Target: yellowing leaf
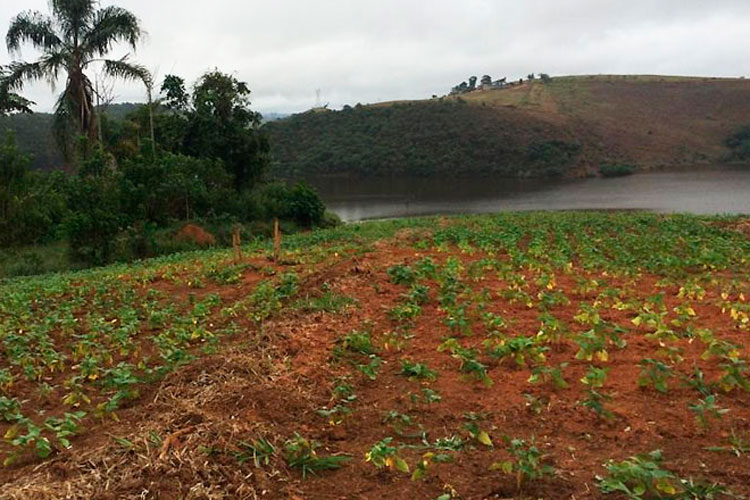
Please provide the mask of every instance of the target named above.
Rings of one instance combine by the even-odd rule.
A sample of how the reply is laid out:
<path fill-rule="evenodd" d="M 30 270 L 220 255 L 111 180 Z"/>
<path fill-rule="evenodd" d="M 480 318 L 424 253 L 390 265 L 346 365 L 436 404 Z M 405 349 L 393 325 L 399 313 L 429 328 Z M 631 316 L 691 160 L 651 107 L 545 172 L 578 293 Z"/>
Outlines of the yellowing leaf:
<path fill-rule="evenodd" d="M 400 471 L 406 473 L 410 472 L 409 471 L 409 467 L 406 461 L 399 457 L 395 457 L 395 468 Z"/>
<path fill-rule="evenodd" d="M 489 447 L 493 447 L 494 445 L 490 437 L 486 431 L 480 431 L 477 435 L 477 440 L 482 444 Z"/>

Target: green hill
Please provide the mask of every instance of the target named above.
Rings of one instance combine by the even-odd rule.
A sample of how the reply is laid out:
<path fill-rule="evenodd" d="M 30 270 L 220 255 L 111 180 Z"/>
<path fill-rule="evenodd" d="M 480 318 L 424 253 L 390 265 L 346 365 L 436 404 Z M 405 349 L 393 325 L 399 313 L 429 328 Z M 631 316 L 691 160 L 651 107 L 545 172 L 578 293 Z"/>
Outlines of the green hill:
<path fill-rule="evenodd" d="M 328 112 L 309 112 L 267 125 L 279 175 L 394 175 L 398 174 L 439 175 L 579 176 L 595 172 L 602 163 L 629 163 L 643 169 L 660 167 L 716 163 L 728 156 L 725 141 L 730 134 L 750 121 L 750 80 L 732 79 L 647 76 L 582 76 L 555 78 L 545 84 L 538 80 L 509 88 L 472 92 L 461 96 L 423 101 L 392 102 Z"/>
<path fill-rule="evenodd" d="M 431 175 L 436 174 L 452 176 L 483 174 L 496 174 L 516 176 L 538 176 L 561 175 L 574 168 L 582 154 L 579 138 L 555 124 L 512 110 L 470 105 L 461 100 L 401 103 L 385 106 L 359 106 L 338 112 L 309 112 L 266 125 L 276 162 L 275 173 L 285 176 L 318 174 L 361 175 Z"/>

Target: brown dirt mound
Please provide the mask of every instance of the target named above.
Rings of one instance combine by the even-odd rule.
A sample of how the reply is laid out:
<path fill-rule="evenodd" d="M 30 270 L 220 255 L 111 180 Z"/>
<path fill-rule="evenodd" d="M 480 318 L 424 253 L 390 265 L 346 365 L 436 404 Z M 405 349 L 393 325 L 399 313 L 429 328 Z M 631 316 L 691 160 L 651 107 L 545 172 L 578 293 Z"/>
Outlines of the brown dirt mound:
<path fill-rule="evenodd" d="M 216 240 L 214 236 L 203 228 L 194 224 L 186 224 L 176 235 L 176 239 L 179 241 L 192 243 L 204 247 L 215 246 Z"/>

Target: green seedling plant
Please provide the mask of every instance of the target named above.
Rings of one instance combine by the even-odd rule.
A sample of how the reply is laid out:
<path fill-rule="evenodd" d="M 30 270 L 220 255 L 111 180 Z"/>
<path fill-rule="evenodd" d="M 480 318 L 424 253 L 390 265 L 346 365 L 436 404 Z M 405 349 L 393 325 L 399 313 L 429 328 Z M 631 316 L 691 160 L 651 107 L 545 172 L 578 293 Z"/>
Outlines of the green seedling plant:
<path fill-rule="evenodd" d="M 540 365 L 533 368 L 530 376 L 528 382 L 532 384 L 549 383 L 551 382 L 555 389 L 565 389 L 569 387 L 569 385 L 564 376 L 564 370 L 570 365 L 566 361 L 555 366 Z"/>
<path fill-rule="evenodd" d="M 401 413 L 395 410 L 390 410 L 384 417 L 382 423 L 390 426 L 398 436 L 410 438 L 420 436 L 422 432 L 422 426 L 416 422 L 414 418 L 406 414 Z M 408 432 L 410 429 L 418 431 L 418 432 L 410 434 Z"/>
<path fill-rule="evenodd" d="M 643 359 L 639 364 L 641 367 L 641 372 L 638 379 L 638 386 L 644 388 L 652 386 L 659 392 L 665 394 L 669 391 L 668 381 L 672 376 L 672 369 L 667 365 L 659 361 L 652 359 Z"/>
<path fill-rule="evenodd" d="M 603 477 L 597 476 L 599 487 L 603 494 L 620 493 L 630 500 L 665 499 L 678 499 L 683 500 L 720 498 L 730 493 L 726 488 L 716 483 L 712 484 L 698 483 L 691 479 L 682 479 L 662 467 L 663 457 L 659 449 L 646 454 L 638 455 L 619 462 L 610 459 L 605 465 L 609 475 Z"/>
<path fill-rule="evenodd" d="M 746 454 L 750 454 L 750 434 L 741 435 L 733 428 L 731 434 L 728 439 L 729 445 L 727 446 L 706 447 L 707 451 L 720 452 L 728 452 L 738 457 L 740 457 Z"/>
<path fill-rule="evenodd" d="M 443 398 L 439 393 L 434 390 L 427 388 L 422 388 L 421 393 L 418 394 L 412 393 L 409 394 L 410 401 L 414 404 L 422 403 L 423 404 L 432 404 L 441 402 Z"/>
<path fill-rule="evenodd" d="M 488 432 L 479 427 L 479 421 L 483 420 L 485 416 L 474 413 L 465 413 L 464 417 L 466 421 L 462 426 L 462 429 L 467 432 L 472 439 L 485 446 L 491 448 L 495 446 Z"/>
<path fill-rule="evenodd" d="M 357 331 L 355 330 L 346 335 L 338 341 L 336 346 L 334 349 L 334 356 L 341 357 L 347 354 L 359 354 L 368 356 L 377 354 L 377 350 L 373 344 L 370 332 L 368 331 Z"/>
<path fill-rule="evenodd" d="M 387 269 L 387 273 L 392 283 L 399 285 L 404 285 L 409 286 L 414 284 L 417 278 L 417 276 L 413 269 L 406 265 L 401 264 L 392 266 Z"/>
<path fill-rule="evenodd" d="M 324 456 L 318 454 L 316 450 L 320 448 L 321 444 L 316 441 L 305 438 L 299 434 L 295 434 L 295 436 L 284 443 L 284 456 L 288 465 L 301 471 L 303 479 L 306 479 L 309 474 L 316 475 L 319 471 L 340 469 L 351 457 L 342 455 Z"/>
<path fill-rule="evenodd" d="M 366 462 L 372 463 L 376 468 L 381 469 L 386 468 L 409 474 L 410 470 L 408 463 L 399 455 L 399 448 L 392 446 L 393 438 L 388 437 L 373 445 L 365 455 Z"/>
<path fill-rule="evenodd" d="M 544 464 L 544 456 L 540 449 L 536 446 L 534 438 L 527 442 L 522 439 L 503 437 L 506 444 L 506 451 L 512 455 L 513 459 L 504 462 L 496 463 L 491 466 L 491 470 L 500 470 L 506 474 L 511 474 L 515 475 L 516 481 L 516 491 L 520 494 L 529 482 L 556 475 L 555 469 L 548 465 Z"/>
<path fill-rule="evenodd" d="M 356 367 L 365 377 L 372 381 L 376 380 L 381 366 L 382 366 L 382 359 L 378 356 L 373 354 L 369 356 L 369 363 L 365 364 L 357 364 Z"/>
<path fill-rule="evenodd" d="M 239 443 L 240 450 L 234 453 L 235 457 L 240 464 L 251 460 L 256 468 L 260 468 L 269 466 L 276 452 L 274 445 L 265 438 L 259 438 L 249 442 L 243 441 Z"/>
<path fill-rule="evenodd" d="M 401 369 L 399 374 L 409 378 L 412 381 L 433 381 L 437 379 L 437 372 L 429 368 L 426 364 L 420 363 L 415 363 L 405 359 L 401 361 Z"/>
<path fill-rule="evenodd" d="M 494 338 L 485 340 L 483 344 L 488 355 L 496 359 L 502 360 L 508 358 L 512 359 L 519 368 L 524 367 L 529 363 L 537 365 L 545 363 L 546 359 L 545 353 L 549 348 L 537 344 L 537 338 L 533 337 L 517 336 L 519 337 L 501 338 Z"/>
<path fill-rule="evenodd" d="M 414 482 L 425 478 L 429 471 L 435 464 L 448 463 L 454 462 L 452 456 L 447 454 L 437 454 L 433 452 L 426 452 L 417 463 L 412 474 L 411 478 Z"/>
<path fill-rule="evenodd" d="M 491 387 L 494 383 L 488 374 L 487 366 L 476 359 L 478 354 L 476 350 L 463 348 L 456 338 L 449 338 L 442 343 L 438 348 L 439 352 L 449 350 L 454 358 L 460 361 L 460 371 L 465 374 L 472 377 L 481 382 L 487 387 Z"/>
<path fill-rule="evenodd" d="M 695 414 L 695 418 L 697 425 L 703 429 L 709 428 L 711 418 L 712 419 L 720 419 L 730 410 L 718 407 L 716 401 L 717 399 L 715 395 L 710 395 L 694 404 L 689 405 L 689 409 Z"/>
<path fill-rule="evenodd" d="M 580 402 L 580 405 L 594 412 L 599 419 L 607 420 L 611 420 L 615 418 L 615 414 L 607 408 L 606 409 L 605 404 L 611 402 L 613 398 L 608 394 L 596 391 L 596 390 L 592 388 L 586 391 L 586 398 Z"/>
<path fill-rule="evenodd" d="M 682 376 L 683 382 L 689 387 L 693 388 L 701 395 L 705 397 L 714 394 L 717 384 L 712 382 L 707 382 L 703 372 L 696 366 L 690 376 Z"/>
<path fill-rule="evenodd" d="M 580 379 L 581 383 L 591 388 L 599 388 L 603 387 L 606 380 L 609 372 L 609 368 L 599 368 L 593 365 L 590 365 L 584 377 Z"/>

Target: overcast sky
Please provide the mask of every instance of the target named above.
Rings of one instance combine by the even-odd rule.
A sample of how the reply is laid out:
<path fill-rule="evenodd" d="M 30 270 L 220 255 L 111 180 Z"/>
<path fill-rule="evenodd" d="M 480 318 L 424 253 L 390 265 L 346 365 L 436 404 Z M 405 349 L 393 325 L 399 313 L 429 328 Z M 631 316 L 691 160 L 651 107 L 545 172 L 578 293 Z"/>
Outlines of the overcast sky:
<path fill-rule="evenodd" d="M 556 75 L 579 74 L 666 74 L 716 76 L 750 75 L 750 1 L 742 0 L 222 0 L 196 3 L 188 0 L 102 0 L 103 5 L 117 4 L 137 14 L 149 35 L 133 57 L 161 77 L 172 72 L 192 82 L 205 71 L 215 67 L 248 82 L 253 92 L 253 107 L 263 112 L 297 112 L 316 104 L 316 89 L 321 89 L 323 102 L 334 106 L 390 100 L 420 98 L 442 93 L 469 76 L 518 77 L 534 71 Z M 2 0 L 0 7 L 0 34 L 5 35 L 10 19 L 24 9 L 48 11 L 47 0 Z M 54 101 L 47 83 L 26 88 L 23 95 L 37 102 L 39 111 L 48 111 Z M 144 101 L 145 93 L 139 86 L 119 83 L 115 91 L 118 101 Z M 23 48 L 21 58 L 31 59 L 36 55 L 31 48 Z M 0 64 L 8 63 L 12 57 L 0 48 Z M 128 51 L 117 49 L 111 55 L 123 55 Z"/>

